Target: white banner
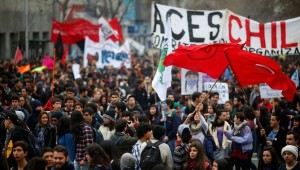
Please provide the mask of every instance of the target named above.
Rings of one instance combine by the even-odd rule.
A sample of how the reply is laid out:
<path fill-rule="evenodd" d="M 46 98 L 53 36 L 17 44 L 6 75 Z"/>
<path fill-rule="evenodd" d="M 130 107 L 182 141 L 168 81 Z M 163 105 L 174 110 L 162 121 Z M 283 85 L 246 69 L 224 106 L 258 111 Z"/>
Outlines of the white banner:
<path fill-rule="evenodd" d="M 216 83 L 212 89 L 212 91 L 220 93 L 219 94 L 219 99 L 218 104 L 225 104 L 225 102 L 229 100 L 229 95 L 228 84 L 226 83 Z M 210 90 L 214 83 L 205 82 L 204 85 L 204 89 L 208 91 Z"/>
<path fill-rule="evenodd" d="M 300 17 L 287 20 L 270 22 L 268 23 L 259 23 L 253 20 L 235 14 L 228 10 L 216 10 L 212 11 L 202 10 L 190 10 L 152 3 L 151 26 L 153 47 L 162 48 L 163 42 L 165 38 L 164 36 L 166 21 L 166 16 L 169 15 L 174 22 L 172 22 L 173 48 L 177 47 L 179 43 L 186 45 L 192 44 L 211 43 L 219 42 L 220 43 L 229 42 L 242 44 L 245 43 L 244 51 L 245 50 L 268 56 L 281 55 L 300 55 L 299 49 L 300 35 L 299 27 L 300 29 Z"/>
<path fill-rule="evenodd" d="M 267 84 L 260 84 L 259 86 L 261 98 L 265 99 L 272 98 L 279 98 L 283 97 L 282 92 L 282 90 L 274 90 L 270 88 Z"/>
<path fill-rule="evenodd" d="M 164 44 L 163 42 L 165 41 L 166 21 L 167 15 L 170 15 L 172 22 L 171 26 L 172 31 L 173 43 L 172 41 L 173 48 L 178 46 L 179 43 L 184 45 L 204 43 L 210 43 L 221 39 L 221 31 L 225 21 L 226 10 L 218 10 L 214 11 L 204 10 L 190 10 L 168 6 L 157 4 L 152 3 L 151 25 L 152 35 L 152 40 L 154 47 L 161 48 Z"/>
<path fill-rule="evenodd" d="M 131 61 L 129 51 L 128 53 L 129 47 L 127 46 L 122 46 L 120 47 L 115 43 L 110 40 L 108 40 L 104 43 L 102 44 L 94 42 L 87 37 L 86 37 L 85 41 L 84 60 L 84 67 L 87 67 L 89 61 L 90 62 L 96 63 L 97 68 L 103 68 L 104 66 L 111 65 L 115 68 L 120 68 L 123 63 L 127 67 L 125 68 L 130 68 L 131 66 Z"/>

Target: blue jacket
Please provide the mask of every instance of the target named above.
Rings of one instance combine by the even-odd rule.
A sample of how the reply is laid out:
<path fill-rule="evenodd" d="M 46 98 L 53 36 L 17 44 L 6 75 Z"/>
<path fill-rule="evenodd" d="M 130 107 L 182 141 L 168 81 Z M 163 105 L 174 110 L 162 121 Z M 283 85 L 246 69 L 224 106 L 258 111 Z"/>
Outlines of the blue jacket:
<path fill-rule="evenodd" d="M 73 162 L 75 158 L 75 143 L 74 141 L 71 133 L 66 133 L 62 136 L 59 136 L 58 139 L 58 145 L 61 145 L 67 148 L 69 155 L 70 161 Z"/>
<path fill-rule="evenodd" d="M 234 137 L 233 143 L 241 144 L 243 154 L 244 153 L 252 150 L 252 140 L 253 142 L 252 133 L 250 127 L 246 125 L 248 123 L 246 122 L 241 123 L 243 124 L 240 129 L 241 129 L 241 133 L 238 134 L 240 135 L 235 135 L 235 133 L 234 132 L 238 130 L 237 127 L 235 127 L 231 130 L 226 132 L 225 135 L 230 141 L 231 137 Z"/>
<path fill-rule="evenodd" d="M 181 119 L 177 114 L 175 111 L 176 110 L 172 110 L 170 114 L 168 116 L 167 114 L 166 123 L 167 121 L 166 126 L 166 136 L 170 139 L 168 140 L 175 139 L 176 139 L 176 135 L 178 130 L 178 127 L 181 123 Z M 157 119 L 159 120 L 159 124 L 162 125 L 164 125 L 164 122 L 160 122 L 161 119 L 163 114 L 160 114 Z"/>

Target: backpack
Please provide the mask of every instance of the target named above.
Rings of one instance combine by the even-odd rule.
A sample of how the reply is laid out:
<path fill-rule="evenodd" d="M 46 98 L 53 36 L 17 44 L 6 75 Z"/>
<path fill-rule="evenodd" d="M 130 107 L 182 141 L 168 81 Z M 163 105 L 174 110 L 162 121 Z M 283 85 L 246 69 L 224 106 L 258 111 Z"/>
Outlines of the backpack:
<path fill-rule="evenodd" d="M 146 146 L 142 152 L 141 155 L 140 164 L 141 170 L 150 170 L 155 166 L 160 165 L 158 164 L 163 164 L 162 161 L 159 146 L 159 145 L 163 143 L 159 141 L 155 142 L 157 143 L 152 143 L 151 141 L 147 141 L 147 145 Z"/>
<path fill-rule="evenodd" d="M 25 142 L 27 142 L 29 147 L 29 148 L 28 152 L 27 157 L 30 159 L 34 157 L 39 155 L 39 154 L 38 150 L 34 147 L 35 142 L 35 138 L 31 131 L 27 130 L 29 129 L 18 128 L 14 128 L 16 129 L 12 132 L 15 133 L 17 131 L 21 131 L 25 134 L 26 134 L 27 137 Z"/>
<path fill-rule="evenodd" d="M 96 129 L 92 127 L 91 126 L 93 133 L 93 137 L 94 143 L 101 144 L 102 143 L 104 139 L 102 133 Z"/>
<path fill-rule="evenodd" d="M 201 130 L 203 134 L 205 137 L 203 142 L 204 150 L 208 158 L 211 162 L 212 164 L 214 160 L 214 151 L 216 151 L 217 147 L 213 138 L 211 135 L 205 133 L 203 129 L 201 127 Z"/>

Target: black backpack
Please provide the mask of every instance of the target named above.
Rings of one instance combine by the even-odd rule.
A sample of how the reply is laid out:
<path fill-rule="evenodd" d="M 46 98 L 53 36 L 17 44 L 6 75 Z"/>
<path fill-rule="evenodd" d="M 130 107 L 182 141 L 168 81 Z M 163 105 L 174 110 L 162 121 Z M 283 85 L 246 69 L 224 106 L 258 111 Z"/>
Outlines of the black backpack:
<path fill-rule="evenodd" d="M 98 130 L 93 127 L 91 127 L 93 132 L 93 135 L 94 143 L 101 144 L 102 143 L 104 139 L 102 133 Z"/>
<path fill-rule="evenodd" d="M 160 165 L 158 164 L 163 164 L 162 161 L 159 146 L 159 145 L 163 143 L 159 141 L 155 142 L 157 143 L 152 143 L 151 141 L 147 141 L 147 144 L 143 151 L 142 150 L 140 164 L 141 170 L 150 170 L 155 166 Z"/>

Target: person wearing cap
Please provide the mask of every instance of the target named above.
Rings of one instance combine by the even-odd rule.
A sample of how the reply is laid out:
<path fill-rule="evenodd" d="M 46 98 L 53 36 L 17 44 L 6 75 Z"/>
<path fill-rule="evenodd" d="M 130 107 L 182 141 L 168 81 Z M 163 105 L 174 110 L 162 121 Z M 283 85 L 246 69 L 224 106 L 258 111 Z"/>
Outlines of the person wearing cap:
<path fill-rule="evenodd" d="M 183 166 L 184 163 L 186 162 L 189 148 L 188 145 L 188 143 L 191 138 L 189 127 L 189 126 L 185 124 L 181 124 L 178 128 L 177 137 L 177 142 L 180 142 L 177 147 L 176 147 L 174 151 L 174 155 L 173 162 L 174 170 L 182 170 Z"/>
<path fill-rule="evenodd" d="M 141 115 L 143 112 L 143 111 L 140 105 L 136 102 L 135 95 L 131 94 L 130 93 L 127 97 L 127 106 L 126 110 L 131 112 L 138 111 Z"/>
<path fill-rule="evenodd" d="M 114 110 L 110 110 L 106 111 L 103 115 L 103 124 L 99 127 L 99 131 L 102 133 L 104 140 L 109 140 L 111 136 L 115 133 L 115 124 L 116 120 L 115 119 L 115 115 L 116 111 Z"/>
<path fill-rule="evenodd" d="M 299 170 L 300 168 L 300 163 L 297 161 L 298 157 L 298 148 L 296 146 L 290 145 L 286 145 L 288 146 L 283 147 L 281 151 L 281 156 L 283 157 L 284 161 L 284 163 L 280 166 L 278 170 Z"/>
<path fill-rule="evenodd" d="M 28 132 L 24 129 L 20 127 L 18 127 L 19 123 L 22 120 L 19 120 L 17 115 L 13 112 L 9 111 L 5 111 L 5 114 L 4 118 L 5 118 L 4 122 L 4 126 L 7 131 L 7 132 L 4 145 L 2 152 L 7 159 L 8 163 L 10 168 L 14 166 L 15 166 L 16 162 L 15 158 L 13 156 L 13 151 L 12 151 L 14 143 L 18 141 L 28 141 L 27 134 L 28 136 Z M 29 146 L 31 144 L 27 142 Z"/>
<path fill-rule="evenodd" d="M 300 115 L 298 115 L 294 116 L 291 120 L 294 122 L 292 122 L 293 126 L 291 130 L 292 131 L 296 132 L 299 136 L 300 134 Z"/>

